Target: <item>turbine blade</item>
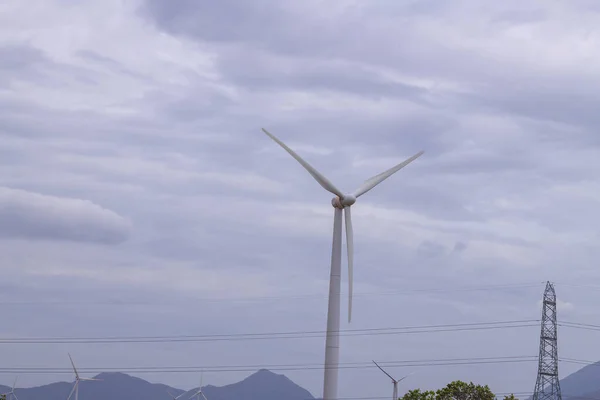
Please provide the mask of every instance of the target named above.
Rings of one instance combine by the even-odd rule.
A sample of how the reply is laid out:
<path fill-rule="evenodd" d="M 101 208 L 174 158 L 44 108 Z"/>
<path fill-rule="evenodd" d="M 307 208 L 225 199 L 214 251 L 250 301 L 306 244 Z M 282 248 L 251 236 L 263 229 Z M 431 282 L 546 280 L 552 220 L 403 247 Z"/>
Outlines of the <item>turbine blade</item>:
<path fill-rule="evenodd" d="M 78 381 L 76 381 L 76 382 L 73 386 L 72 390 L 69 395 L 67 399 L 68 400 L 70 400 L 72 396 L 75 391 Z"/>
<path fill-rule="evenodd" d="M 15 379 L 14 384 L 13 382 L 12 390 L 11 392 L 15 390 L 13 389 L 15 389 L 18 378 L 18 375 Z"/>
<path fill-rule="evenodd" d="M 200 393 L 202 396 L 204 400 L 208 400 L 204 394 L 205 393 L 201 392 Z"/>
<path fill-rule="evenodd" d="M 364 182 L 362 186 L 355 191 L 354 196 L 357 198 L 369 191 L 399 170 L 406 166 L 419 157 L 425 152 L 421 151 L 408 159 L 401 163 L 381 173 L 370 178 Z"/>
<path fill-rule="evenodd" d="M 397 382 L 401 382 L 402 381 L 408 377 L 414 374 L 416 372 L 411 372 L 411 373 L 399 379 Z"/>
<path fill-rule="evenodd" d="M 353 289 L 353 255 L 354 251 L 353 244 L 353 230 L 351 216 L 351 207 L 349 206 L 344 208 L 346 232 L 347 257 L 348 259 L 348 283 L 349 287 L 348 298 L 348 322 L 351 322 L 352 311 Z"/>
<path fill-rule="evenodd" d="M 343 193 L 338 189 L 324 176 L 307 162 L 281 141 L 276 137 L 265 129 L 262 127 L 263 132 L 264 132 L 273 140 L 277 143 L 284 149 L 302 165 L 313 177 L 323 188 L 331 193 L 343 198 Z"/>
<path fill-rule="evenodd" d="M 76 368 L 72 358 L 69 352 L 68 354 L 69 358 L 75 373 L 77 379 L 79 379 L 79 376 Z"/>
<path fill-rule="evenodd" d="M 17 400 L 18 400 L 18 398 L 14 392 L 13 391 L 12 396 Z"/>
<path fill-rule="evenodd" d="M 373 360 L 373 363 L 386 375 L 394 382 L 396 382 L 396 380 L 380 366 Z"/>

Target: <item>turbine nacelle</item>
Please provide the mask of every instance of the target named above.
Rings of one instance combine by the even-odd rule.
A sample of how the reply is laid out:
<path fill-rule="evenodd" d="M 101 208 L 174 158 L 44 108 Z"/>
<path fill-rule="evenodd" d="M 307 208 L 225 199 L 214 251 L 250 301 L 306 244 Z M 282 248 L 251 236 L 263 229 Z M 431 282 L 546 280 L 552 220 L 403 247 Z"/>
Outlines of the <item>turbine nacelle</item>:
<path fill-rule="evenodd" d="M 334 208 L 343 209 L 346 207 L 349 207 L 356 203 L 356 198 L 354 195 L 350 194 L 348 195 L 344 195 L 344 196 L 340 198 L 340 196 L 335 196 L 332 200 L 332 204 Z"/>

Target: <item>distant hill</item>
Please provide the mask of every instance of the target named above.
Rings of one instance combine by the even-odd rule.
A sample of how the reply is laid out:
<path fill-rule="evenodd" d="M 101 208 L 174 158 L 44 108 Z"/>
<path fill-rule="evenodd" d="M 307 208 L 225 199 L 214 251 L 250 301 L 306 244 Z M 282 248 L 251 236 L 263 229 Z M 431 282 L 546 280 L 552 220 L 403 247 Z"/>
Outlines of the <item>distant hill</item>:
<path fill-rule="evenodd" d="M 588 365 L 572 374 L 566 377 L 560 381 L 563 398 L 567 400 L 574 400 L 578 396 L 585 397 L 585 400 L 600 399 L 600 362 Z"/>
<path fill-rule="evenodd" d="M 236 383 L 220 387 L 210 385 L 203 387 L 203 392 L 209 400 L 305 400 L 314 398 L 309 392 L 296 384 L 286 377 L 263 369 Z M 142 379 L 121 373 L 103 373 L 95 376 L 102 381 L 81 381 L 79 389 L 79 400 L 172 400 L 167 391 L 177 396 L 186 391 L 161 384 L 152 384 Z M 60 382 L 42 386 L 30 388 L 19 388 L 14 391 L 20 400 L 66 400 L 72 388 L 72 383 Z M 198 389 L 197 388 L 187 392 L 180 400 L 186 400 Z M 9 387 L 0 385 L 0 393 L 11 391 Z"/>
<path fill-rule="evenodd" d="M 563 400 L 600 400 L 600 362 L 588 365 L 568 376 L 560 380 L 561 391 Z M 533 388 L 535 382 L 531 383 Z M 528 400 L 533 399 L 530 396 Z"/>
<path fill-rule="evenodd" d="M 203 387 L 203 392 L 209 400 L 303 400 L 314 399 L 311 393 L 296 384 L 284 375 L 280 375 L 264 369 L 261 369 L 256 373 L 239 382 L 221 387 L 210 386 Z M 193 389 L 189 394 L 193 394 L 198 389 Z"/>

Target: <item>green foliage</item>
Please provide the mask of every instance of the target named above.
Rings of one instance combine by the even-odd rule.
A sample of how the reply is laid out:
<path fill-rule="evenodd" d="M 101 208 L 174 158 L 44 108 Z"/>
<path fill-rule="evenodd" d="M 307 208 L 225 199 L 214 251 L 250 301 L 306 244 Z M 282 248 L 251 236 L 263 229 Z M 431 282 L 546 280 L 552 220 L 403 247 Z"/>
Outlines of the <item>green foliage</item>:
<path fill-rule="evenodd" d="M 488 386 L 477 385 L 471 382 L 467 383 L 460 381 L 455 381 L 450 383 L 445 387 L 436 391 L 426 391 L 422 392 L 420 389 L 412 390 L 406 393 L 400 400 L 495 400 L 496 397 Z M 512 394 L 509 396 L 505 396 L 504 400 L 517 400 Z"/>
<path fill-rule="evenodd" d="M 416 389 L 408 392 L 400 399 L 405 400 L 436 400 L 436 393 L 433 391 L 427 391 L 423 392 L 422 393 L 420 389 Z"/>
<path fill-rule="evenodd" d="M 495 396 L 491 391 L 487 385 L 486 386 L 476 385 L 472 383 L 467 383 L 460 381 L 453 381 L 444 388 L 437 391 L 437 400 L 494 400 Z"/>

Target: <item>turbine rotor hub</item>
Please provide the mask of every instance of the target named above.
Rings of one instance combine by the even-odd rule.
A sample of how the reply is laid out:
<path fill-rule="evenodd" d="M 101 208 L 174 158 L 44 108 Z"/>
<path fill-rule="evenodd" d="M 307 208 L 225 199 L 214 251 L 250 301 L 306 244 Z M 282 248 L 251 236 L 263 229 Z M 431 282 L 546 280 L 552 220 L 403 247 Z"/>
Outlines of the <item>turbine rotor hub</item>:
<path fill-rule="evenodd" d="M 349 206 L 353 205 L 356 201 L 356 197 L 352 195 L 344 195 L 344 196 L 341 201 L 341 204 L 344 206 Z"/>

